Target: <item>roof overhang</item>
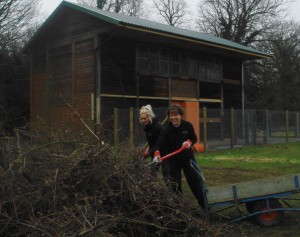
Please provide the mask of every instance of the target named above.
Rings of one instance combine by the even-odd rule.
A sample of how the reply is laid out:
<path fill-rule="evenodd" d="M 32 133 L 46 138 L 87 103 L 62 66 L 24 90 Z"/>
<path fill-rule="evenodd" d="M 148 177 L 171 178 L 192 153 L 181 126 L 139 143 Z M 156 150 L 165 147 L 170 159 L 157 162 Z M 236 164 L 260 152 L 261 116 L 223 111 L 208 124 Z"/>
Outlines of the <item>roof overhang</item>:
<path fill-rule="evenodd" d="M 95 8 L 80 5 L 72 3 L 63 0 L 61 3 L 44 23 L 25 46 L 23 51 L 26 52 L 39 36 L 47 27 L 50 22 L 55 18 L 59 11 L 61 11 L 66 8 L 73 9 L 97 18 L 109 24 L 112 24 L 121 28 L 120 34 L 126 37 L 138 39 L 145 42 L 152 42 L 158 44 L 162 43 L 176 47 L 180 47 L 184 49 L 190 49 L 194 51 L 226 57 L 233 57 L 238 58 L 241 60 L 248 60 L 270 58 L 270 55 L 248 47 L 217 37 L 163 24 L 143 19 L 105 11 Z"/>

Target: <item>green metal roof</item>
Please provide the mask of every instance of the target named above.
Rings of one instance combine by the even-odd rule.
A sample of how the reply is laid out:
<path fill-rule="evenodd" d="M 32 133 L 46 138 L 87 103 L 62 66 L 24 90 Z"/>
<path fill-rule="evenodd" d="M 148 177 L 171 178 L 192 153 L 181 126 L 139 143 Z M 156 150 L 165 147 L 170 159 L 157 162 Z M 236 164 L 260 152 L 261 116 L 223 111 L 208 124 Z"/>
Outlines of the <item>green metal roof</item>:
<path fill-rule="evenodd" d="M 246 46 L 227 40 L 214 36 L 207 34 L 172 26 L 152 21 L 131 16 L 123 15 L 123 14 L 106 11 L 93 7 L 84 6 L 66 1 L 62 1 L 61 3 L 40 28 L 33 37 L 27 44 L 25 48 L 29 45 L 38 33 L 44 28 L 48 21 L 54 17 L 56 12 L 60 10 L 64 6 L 74 9 L 102 20 L 118 26 L 122 26 L 133 27 L 134 29 L 145 30 L 151 33 L 159 33 L 191 40 L 200 42 L 208 44 L 212 46 L 217 46 L 222 47 L 229 50 L 233 49 L 247 53 L 255 54 L 259 58 L 270 57 L 270 55 Z"/>

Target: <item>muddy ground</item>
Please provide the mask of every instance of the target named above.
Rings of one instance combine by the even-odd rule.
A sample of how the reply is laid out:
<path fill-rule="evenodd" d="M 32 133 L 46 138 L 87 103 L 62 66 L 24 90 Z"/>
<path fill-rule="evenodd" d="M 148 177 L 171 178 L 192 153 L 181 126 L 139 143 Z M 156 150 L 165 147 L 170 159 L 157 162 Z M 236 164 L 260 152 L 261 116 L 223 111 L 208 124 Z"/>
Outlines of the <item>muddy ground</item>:
<path fill-rule="evenodd" d="M 284 213 L 283 219 L 280 225 L 275 226 L 271 227 L 261 227 L 252 221 L 247 221 L 249 225 L 249 227 L 245 226 L 249 230 L 247 232 L 249 237 L 299 237 L 300 235 L 300 215 L 299 211 L 297 212 L 292 212 Z"/>

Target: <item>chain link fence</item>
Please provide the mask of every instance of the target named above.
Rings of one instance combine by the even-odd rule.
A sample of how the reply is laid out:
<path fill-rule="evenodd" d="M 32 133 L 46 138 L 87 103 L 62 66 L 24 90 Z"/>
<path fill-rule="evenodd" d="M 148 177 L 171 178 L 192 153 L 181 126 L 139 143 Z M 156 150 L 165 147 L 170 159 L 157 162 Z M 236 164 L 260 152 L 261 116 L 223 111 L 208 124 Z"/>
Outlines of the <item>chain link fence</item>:
<path fill-rule="evenodd" d="M 199 118 L 200 128 L 198 141 L 204 145 L 207 151 L 245 146 L 250 146 L 300 141 L 300 123 L 299 112 L 281 111 L 255 110 L 211 109 L 204 108 L 200 110 Z M 139 109 L 114 109 L 114 144 L 128 142 L 137 147 L 143 147 L 146 143 L 145 135 L 142 127 L 139 121 Z M 162 123 L 167 122 L 166 117 L 167 107 L 153 108 L 157 117 Z"/>

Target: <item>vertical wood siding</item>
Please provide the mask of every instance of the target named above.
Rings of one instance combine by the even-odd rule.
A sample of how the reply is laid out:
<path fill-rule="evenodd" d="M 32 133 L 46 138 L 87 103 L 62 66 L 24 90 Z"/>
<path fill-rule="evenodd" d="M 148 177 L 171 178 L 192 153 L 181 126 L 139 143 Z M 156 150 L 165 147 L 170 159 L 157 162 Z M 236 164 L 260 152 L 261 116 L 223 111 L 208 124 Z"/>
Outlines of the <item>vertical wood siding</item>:
<path fill-rule="evenodd" d="M 81 119 L 93 130 L 94 123 L 91 118 L 91 93 L 94 93 L 95 77 L 95 49 L 94 38 L 98 35 L 97 31 L 101 30 L 105 26 L 100 22 L 94 18 L 72 10 L 68 10 L 59 13 L 37 44 L 32 47 L 33 55 L 33 59 L 31 83 L 31 122 L 33 127 L 38 128 L 42 127 L 53 130 L 67 129 L 87 131 Z"/>
<path fill-rule="evenodd" d="M 181 97 L 196 98 L 198 97 L 197 88 L 197 81 L 195 80 L 188 80 L 172 79 L 171 82 L 171 93 L 172 97 Z"/>
<path fill-rule="evenodd" d="M 31 93 L 31 102 L 30 106 L 31 120 L 31 125 L 34 130 L 39 128 L 48 127 L 49 123 L 49 108 L 48 97 L 49 93 L 48 88 L 48 83 L 46 69 L 46 61 L 47 59 L 46 50 L 36 51 L 32 56 L 32 68 L 31 89 L 30 87 Z"/>
<path fill-rule="evenodd" d="M 49 82 L 49 99 L 50 127 L 55 130 L 62 128 L 66 129 L 70 125 L 72 124 L 72 117 L 73 119 L 72 111 L 68 105 L 68 104 L 72 105 L 72 46 L 73 45 L 69 44 L 64 46 L 59 47 L 49 50 L 49 76 L 48 74 Z"/>
<path fill-rule="evenodd" d="M 74 56 L 74 84 L 75 82 L 74 89 L 74 108 L 78 111 L 81 116 L 91 129 L 93 129 L 94 124 L 91 118 L 91 95 L 94 91 L 95 79 L 95 61 L 94 42 L 94 38 L 81 41 L 75 43 Z M 81 128 L 83 125 L 81 121 L 77 117 L 75 120 L 75 126 L 76 130 Z"/>
<path fill-rule="evenodd" d="M 118 94 L 135 95 L 137 94 L 136 89 L 135 66 L 135 42 L 120 38 L 115 38 L 105 39 L 105 37 L 102 37 L 102 41 L 107 43 L 101 48 L 101 63 L 102 76 L 101 85 L 102 89 L 101 93 L 110 94 Z"/>

